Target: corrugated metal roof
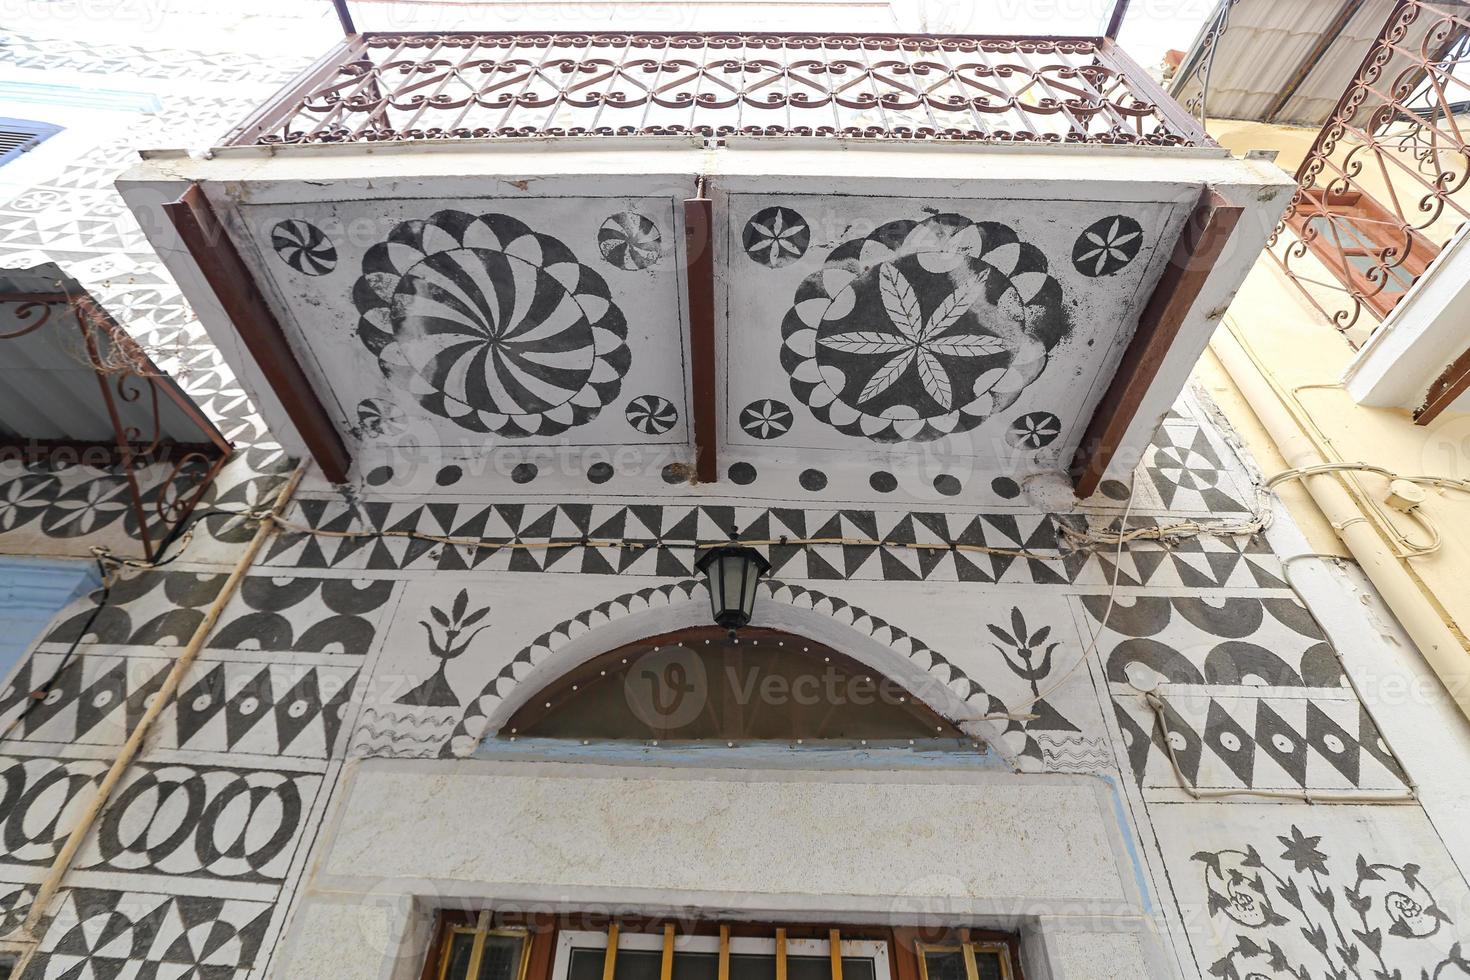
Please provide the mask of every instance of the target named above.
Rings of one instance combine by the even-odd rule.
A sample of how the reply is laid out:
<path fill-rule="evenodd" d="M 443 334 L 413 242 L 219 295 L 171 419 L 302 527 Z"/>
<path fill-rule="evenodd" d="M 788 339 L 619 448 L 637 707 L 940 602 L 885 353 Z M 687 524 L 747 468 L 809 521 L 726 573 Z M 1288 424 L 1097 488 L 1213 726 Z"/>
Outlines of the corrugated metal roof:
<path fill-rule="evenodd" d="M 1320 127 L 1327 120 L 1393 8 L 1395 0 L 1241 0 L 1231 12 L 1228 31 L 1222 36 L 1210 75 L 1207 106 L 1209 117 Z M 1283 92 L 1345 8 L 1356 8 L 1288 101 L 1274 116 L 1269 111 L 1279 93 Z M 1412 50 L 1437 18 L 1420 15 L 1402 44 Z M 1173 86 L 1175 96 L 1186 97 L 1189 87 L 1182 69 Z M 1188 66 L 1195 60 L 1203 40 L 1203 33 L 1195 41 L 1183 65 Z M 1444 5 L 1464 11 L 1463 4 L 1455 3 Z"/>

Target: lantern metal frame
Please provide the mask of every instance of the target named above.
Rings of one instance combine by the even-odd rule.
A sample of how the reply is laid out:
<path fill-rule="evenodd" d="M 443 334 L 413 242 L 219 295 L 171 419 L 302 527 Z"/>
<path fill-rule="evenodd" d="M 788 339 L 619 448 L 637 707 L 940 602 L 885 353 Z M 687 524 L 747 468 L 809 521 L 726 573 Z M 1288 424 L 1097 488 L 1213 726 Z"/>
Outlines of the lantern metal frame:
<path fill-rule="evenodd" d="M 770 561 L 753 547 L 733 543 L 711 548 L 700 555 L 695 562 L 695 569 L 703 576 L 710 599 L 712 616 L 716 625 L 729 630 L 732 635 L 740 628 L 749 624 L 753 614 L 756 588 L 746 589 L 745 584 L 753 569 L 756 585 L 771 569 Z M 723 569 L 725 561 L 732 558 L 744 561 L 740 590 L 741 604 L 736 608 L 730 608 L 725 602 L 726 590 L 723 584 Z M 745 604 L 745 596 L 749 596 L 749 608 Z"/>

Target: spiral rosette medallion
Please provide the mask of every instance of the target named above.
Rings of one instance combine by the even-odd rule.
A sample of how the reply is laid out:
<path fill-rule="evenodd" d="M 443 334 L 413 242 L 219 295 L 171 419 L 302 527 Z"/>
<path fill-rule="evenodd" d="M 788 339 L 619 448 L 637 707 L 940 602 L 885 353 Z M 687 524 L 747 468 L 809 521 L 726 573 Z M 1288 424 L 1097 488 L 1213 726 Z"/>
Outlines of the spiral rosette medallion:
<path fill-rule="evenodd" d="M 375 355 L 385 376 L 429 411 L 471 431 L 513 437 L 552 436 L 588 422 L 616 398 L 631 361 L 624 315 L 613 301 L 603 278 L 556 238 L 533 231 L 517 218 L 495 213 L 477 215 L 445 209 L 427 219 L 403 222 L 367 253 L 352 297 L 359 312 L 358 338 Z"/>
<path fill-rule="evenodd" d="M 1002 223 L 976 222 L 956 214 L 941 214 L 921 221 L 903 220 L 886 223 L 865 237 L 843 243 L 800 285 L 782 326 L 781 360 L 794 393 L 819 419 L 846 434 L 882 442 L 931 440 L 974 428 L 1009 405 L 1044 371 L 1049 354 L 1070 331 L 1059 284 L 1049 275 L 1045 255 Z"/>

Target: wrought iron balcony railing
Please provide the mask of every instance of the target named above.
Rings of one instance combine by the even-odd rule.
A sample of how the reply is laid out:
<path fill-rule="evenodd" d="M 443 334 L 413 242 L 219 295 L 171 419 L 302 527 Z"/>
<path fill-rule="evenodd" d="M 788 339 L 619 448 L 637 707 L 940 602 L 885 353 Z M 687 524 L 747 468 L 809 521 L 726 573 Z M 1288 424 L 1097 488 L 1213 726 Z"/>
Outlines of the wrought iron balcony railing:
<path fill-rule="evenodd" d="M 1466 142 L 1470 110 L 1470 19 L 1435 2 L 1399 0 L 1299 169 L 1298 188 L 1286 215 L 1267 245 L 1271 253 L 1312 302 L 1356 346 L 1377 327 L 1470 216 L 1470 146 Z"/>
<path fill-rule="evenodd" d="M 371 33 L 352 36 L 227 137 L 228 145 L 356 142 L 571 135 L 786 135 L 1017 142 L 1214 146 L 1202 128 L 1108 38 L 895 35 L 503 33 L 408 34 Z"/>

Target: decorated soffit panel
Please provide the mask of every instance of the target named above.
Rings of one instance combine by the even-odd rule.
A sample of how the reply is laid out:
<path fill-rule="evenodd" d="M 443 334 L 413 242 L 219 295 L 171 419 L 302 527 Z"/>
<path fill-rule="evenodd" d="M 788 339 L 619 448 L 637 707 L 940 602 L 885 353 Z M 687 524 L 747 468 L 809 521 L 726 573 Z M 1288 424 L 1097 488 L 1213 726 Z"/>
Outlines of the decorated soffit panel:
<path fill-rule="evenodd" d="M 732 193 L 728 197 L 725 388 L 725 442 L 733 446 L 771 446 L 796 450 L 891 451 L 895 444 L 938 445 L 944 452 L 1013 465 L 1053 466 L 1075 447 L 1113 373 L 1141 309 L 1172 247 L 1186 209 L 1176 201 L 1002 200 Z"/>
<path fill-rule="evenodd" d="M 282 320 L 340 429 L 359 447 L 400 447 L 408 440 L 425 449 L 472 450 L 501 445 L 680 445 L 689 442 L 682 260 L 675 247 L 679 201 L 669 197 L 590 197 L 403 199 L 244 206 L 241 210 L 257 263 L 287 314 Z"/>

